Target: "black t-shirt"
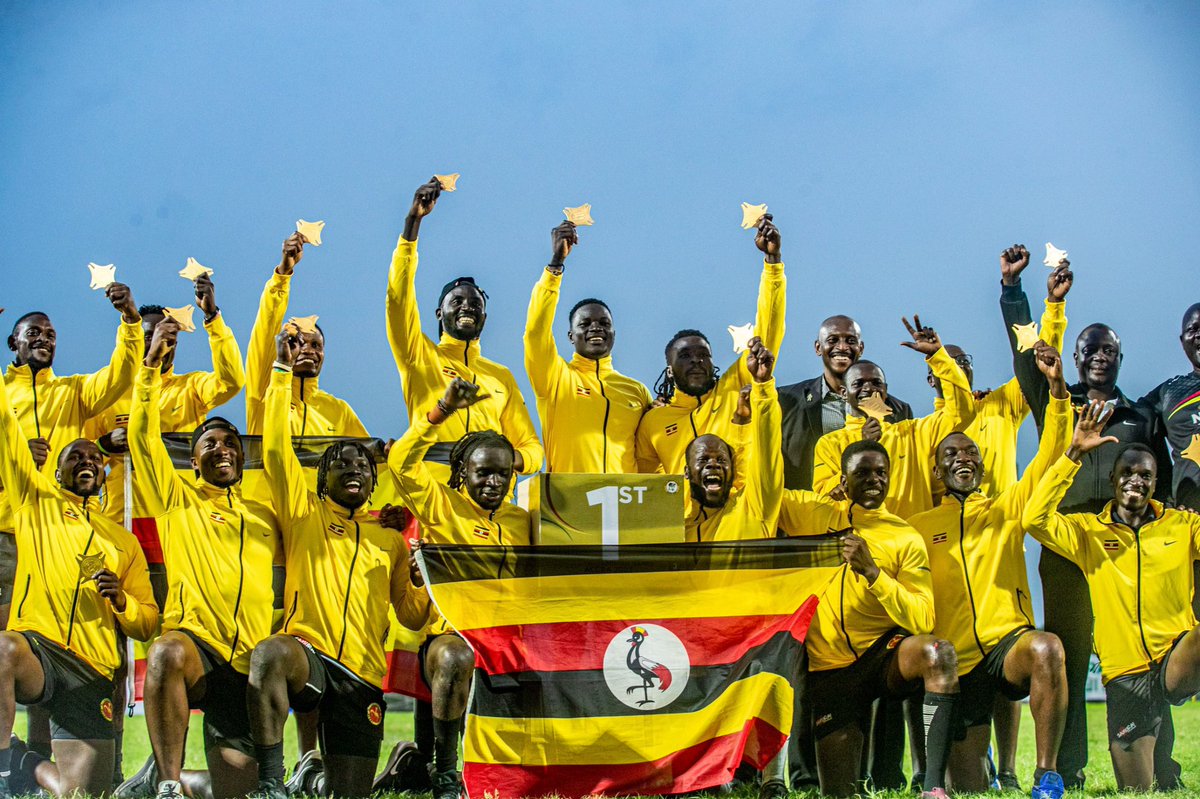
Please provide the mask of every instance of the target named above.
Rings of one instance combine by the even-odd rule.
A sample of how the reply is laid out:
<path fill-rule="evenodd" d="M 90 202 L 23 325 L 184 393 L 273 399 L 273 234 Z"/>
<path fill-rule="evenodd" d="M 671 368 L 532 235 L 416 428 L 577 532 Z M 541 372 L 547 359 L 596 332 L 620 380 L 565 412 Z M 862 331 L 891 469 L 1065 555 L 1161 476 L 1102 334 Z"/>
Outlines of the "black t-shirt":
<path fill-rule="evenodd" d="M 1181 456 L 1182 451 L 1190 445 L 1194 435 L 1200 434 L 1200 374 L 1195 371 L 1168 379 L 1139 400 L 1138 405 L 1148 408 L 1153 415 L 1155 424 L 1154 435 L 1166 440 L 1169 445 L 1174 463 L 1173 478 L 1173 492 L 1176 502 L 1187 507 L 1200 509 L 1200 465 Z"/>

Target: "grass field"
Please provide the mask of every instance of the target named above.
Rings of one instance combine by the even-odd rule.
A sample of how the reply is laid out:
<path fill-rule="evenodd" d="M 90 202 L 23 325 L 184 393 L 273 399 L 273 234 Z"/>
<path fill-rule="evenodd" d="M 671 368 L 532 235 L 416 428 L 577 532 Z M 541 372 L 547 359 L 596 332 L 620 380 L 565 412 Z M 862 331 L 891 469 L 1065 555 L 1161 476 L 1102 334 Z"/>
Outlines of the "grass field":
<path fill-rule="evenodd" d="M 1193 702 L 1175 710 L 1176 736 L 1175 759 L 1182 764 L 1184 781 L 1191 789 L 1170 794 L 1177 797 L 1200 796 L 1200 702 Z M 1087 788 L 1083 794 L 1073 793 L 1067 796 L 1093 795 L 1117 797 L 1127 795 L 1117 793 L 1107 748 L 1104 705 L 1090 704 L 1089 708 L 1089 760 Z M 150 750 L 142 716 L 127 719 L 124 746 L 127 775 L 133 773 L 149 755 Z M 1018 755 L 1018 776 L 1027 790 L 1034 765 L 1033 725 L 1026 706 Z M 392 743 L 399 739 L 412 739 L 412 714 L 405 712 L 389 712 L 385 719 L 385 747 L 380 759 L 385 758 Z M 186 763 L 188 768 L 204 768 L 200 716 L 193 716 Z M 293 726 L 289 722 L 285 738 L 288 766 L 295 761 L 296 746 Z M 911 797 L 911 795 L 897 792 L 878 792 L 873 797 Z M 24 718 L 19 715 L 16 728 L 19 734 L 24 732 Z"/>

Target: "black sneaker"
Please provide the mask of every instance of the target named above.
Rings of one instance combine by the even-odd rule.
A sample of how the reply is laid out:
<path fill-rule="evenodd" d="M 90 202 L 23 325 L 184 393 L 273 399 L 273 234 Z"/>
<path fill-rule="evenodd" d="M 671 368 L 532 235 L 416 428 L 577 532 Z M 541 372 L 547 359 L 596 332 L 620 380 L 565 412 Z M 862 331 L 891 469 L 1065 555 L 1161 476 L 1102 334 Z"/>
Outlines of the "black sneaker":
<path fill-rule="evenodd" d="M 12 795 L 10 788 L 8 776 L 0 776 L 0 799 L 10 799 Z"/>
<path fill-rule="evenodd" d="M 763 782 L 759 789 L 758 795 L 760 799 L 783 799 L 788 796 L 789 792 L 787 787 L 782 780 L 771 779 Z"/>
<path fill-rule="evenodd" d="M 315 785 L 316 778 L 324 773 L 323 759 L 319 750 L 310 750 L 303 755 L 295 767 L 291 777 L 285 784 L 285 789 L 289 795 L 319 795 Z"/>
<path fill-rule="evenodd" d="M 139 799 L 156 796 L 159 781 L 156 762 L 152 754 L 137 772 L 117 788 L 113 795 L 117 799 Z"/>
<path fill-rule="evenodd" d="M 1018 779 L 1014 773 L 1006 771 L 997 772 L 996 779 L 996 783 L 998 790 L 1005 791 L 1010 791 L 1023 792 Z"/>
<path fill-rule="evenodd" d="M 432 773 L 433 793 L 433 799 L 460 799 L 462 792 L 462 787 L 461 773 L 457 771 L 437 772 Z"/>
<path fill-rule="evenodd" d="M 430 777 L 429 760 L 419 752 L 415 743 L 408 741 L 400 741 L 393 748 L 383 768 L 374 781 L 372 788 L 373 792 L 406 792 L 422 793 L 431 791 L 433 787 Z"/>
<path fill-rule="evenodd" d="M 925 776 L 923 772 L 915 772 L 912 777 L 909 787 L 909 792 L 916 794 L 920 794 L 923 789 L 923 785 Z"/>

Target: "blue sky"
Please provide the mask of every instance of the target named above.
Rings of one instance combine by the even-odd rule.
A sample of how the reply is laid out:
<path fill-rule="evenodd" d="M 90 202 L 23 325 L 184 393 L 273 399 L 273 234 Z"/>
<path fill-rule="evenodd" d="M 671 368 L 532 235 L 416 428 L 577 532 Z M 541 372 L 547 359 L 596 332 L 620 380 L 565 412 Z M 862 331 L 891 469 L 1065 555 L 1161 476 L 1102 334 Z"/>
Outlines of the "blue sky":
<path fill-rule="evenodd" d="M 767 202 L 781 230 L 790 282 L 788 328 L 778 373 L 788 383 L 817 373 L 811 343 L 820 318 L 848 312 L 861 321 L 870 357 L 886 366 L 892 391 L 924 410 L 931 401 L 919 356 L 901 348 L 900 315 L 914 313 L 975 354 L 978 385 L 997 386 L 1012 375 L 997 306 L 999 250 L 1018 240 L 1038 254 L 1025 282 L 1035 303 L 1043 296 L 1042 245 L 1048 240 L 1070 251 L 1078 280 L 1068 304 L 1068 341 L 1091 320 L 1113 323 L 1125 341 L 1121 386 L 1135 396 L 1186 367 L 1177 339 L 1182 309 L 1200 298 L 1195 259 L 1200 243 L 1200 11 L 1191 3 L 655 4 L 6 3 L 0 7 L 0 204 L 5 220 L 0 257 L 8 319 L 35 307 L 49 311 L 60 331 L 58 372 L 91 371 L 107 356 L 117 315 L 87 285 L 86 262 L 114 263 L 141 302 L 188 303 L 190 287 L 175 274 L 189 255 L 215 269 L 219 304 L 244 345 L 260 292 L 297 217 L 326 220 L 325 245 L 307 253 L 294 282 L 292 312 L 319 314 L 329 342 L 323 386 L 350 401 L 373 433 L 400 434 L 406 415 L 383 327 L 383 297 L 390 254 L 415 187 L 435 172 L 462 172 L 458 193 L 445 196 L 422 230 L 419 289 L 431 335 L 437 289 L 452 275 L 473 274 L 492 296 L 483 348 L 525 384 L 520 341 L 530 288 L 549 256 L 549 233 L 564 206 L 590 201 L 596 221 L 568 262 L 563 303 L 591 294 L 608 300 L 617 318 L 617 367 L 651 385 L 662 367 L 662 345 L 677 328 L 707 330 L 723 363 L 733 357 L 724 327 L 752 319 L 760 259 L 740 221 L 739 202 Z M 204 367 L 208 354 L 199 336 L 181 346 L 180 368 Z"/>

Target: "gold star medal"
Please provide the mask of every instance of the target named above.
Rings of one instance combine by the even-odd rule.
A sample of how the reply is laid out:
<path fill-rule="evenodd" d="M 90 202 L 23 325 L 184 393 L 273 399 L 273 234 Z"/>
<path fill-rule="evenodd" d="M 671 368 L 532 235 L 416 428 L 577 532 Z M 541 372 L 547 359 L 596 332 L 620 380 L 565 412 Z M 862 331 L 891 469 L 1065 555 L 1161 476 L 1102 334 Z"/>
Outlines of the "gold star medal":
<path fill-rule="evenodd" d="M 1188 459 L 1197 464 L 1200 464 L 1200 433 L 1193 436 L 1189 446 L 1181 452 L 1181 457 Z"/>
<path fill-rule="evenodd" d="M 1046 255 L 1043 262 L 1046 266 L 1052 269 L 1057 268 L 1063 261 L 1067 259 L 1068 255 L 1067 251 L 1056 248 L 1051 242 L 1046 242 Z"/>
<path fill-rule="evenodd" d="M 305 333 L 314 334 L 318 332 L 316 323 L 319 318 L 317 315 L 302 317 L 291 317 L 286 324 L 294 327 L 296 331 Z"/>
<path fill-rule="evenodd" d="M 187 332 L 194 332 L 196 328 L 193 319 L 193 313 L 195 309 L 194 305 L 190 305 L 178 308 L 174 308 L 168 307 L 164 308 L 164 315 L 177 323 L 182 331 Z"/>
<path fill-rule="evenodd" d="M 439 184 L 442 190 L 448 192 L 454 192 L 456 189 L 456 183 L 460 176 L 460 173 L 452 173 L 454 174 L 442 175 L 435 174 L 434 178 Z"/>
<path fill-rule="evenodd" d="M 727 329 L 733 340 L 733 349 L 736 354 L 741 354 L 749 349 L 749 342 L 754 336 L 754 330 L 753 325 L 749 323 L 741 326 L 736 326 L 730 325 Z"/>
<path fill-rule="evenodd" d="M 1036 323 L 1031 322 L 1025 325 L 1012 325 L 1011 328 L 1016 338 L 1018 352 L 1024 352 L 1033 349 L 1039 339 L 1039 334 Z"/>
<path fill-rule="evenodd" d="M 106 568 L 105 558 L 102 553 L 97 553 L 93 554 L 87 554 L 77 555 L 77 560 L 79 564 L 79 577 L 80 581 L 90 579 L 98 572 Z"/>
<path fill-rule="evenodd" d="M 87 265 L 91 275 L 90 288 L 96 290 L 107 289 L 115 280 L 115 265 L 111 264 L 107 265 L 99 265 L 92 262 Z"/>
<path fill-rule="evenodd" d="M 578 226 L 590 226 L 594 224 L 590 213 L 591 209 L 591 205 L 586 203 L 577 207 L 572 207 L 564 208 L 563 212 L 567 220 Z"/>
<path fill-rule="evenodd" d="M 744 229 L 754 228 L 767 213 L 767 204 L 756 205 L 752 205 L 746 202 L 742 202 L 741 207 L 743 215 L 741 226 Z"/>
<path fill-rule="evenodd" d="M 892 415 L 892 411 L 880 394 L 876 393 L 870 395 L 865 399 L 859 402 L 858 406 L 858 410 L 870 417 L 882 422 L 889 416 Z"/>
<path fill-rule="evenodd" d="M 318 246 L 322 245 L 321 234 L 325 225 L 325 221 L 309 222 L 302 219 L 297 221 L 296 228 L 306 243 Z"/>
<path fill-rule="evenodd" d="M 193 257 L 188 257 L 185 267 L 178 273 L 180 277 L 193 282 L 202 276 L 210 276 L 214 273 L 213 269 L 204 266 L 197 261 Z"/>

